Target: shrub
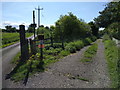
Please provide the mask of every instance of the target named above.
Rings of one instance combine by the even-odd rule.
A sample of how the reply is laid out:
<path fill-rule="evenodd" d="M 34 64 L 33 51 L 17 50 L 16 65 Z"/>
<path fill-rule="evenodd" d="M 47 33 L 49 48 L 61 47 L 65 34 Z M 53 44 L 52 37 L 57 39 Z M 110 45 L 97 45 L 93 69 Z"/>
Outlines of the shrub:
<path fill-rule="evenodd" d="M 103 42 L 107 40 L 111 40 L 110 39 L 109 35 L 105 34 L 103 37 Z"/>
<path fill-rule="evenodd" d="M 61 48 L 61 45 L 63 44 L 59 43 L 54 43 L 53 46 L 55 48 Z"/>
<path fill-rule="evenodd" d="M 93 36 L 89 38 L 94 42 L 97 38 L 98 37 Z"/>
<path fill-rule="evenodd" d="M 68 43 L 65 47 L 65 50 L 70 52 L 71 53 L 75 53 L 76 51 L 75 43 L 73 42 Z"/>
<path fill-rule="evenodd" d="M 90 44 L 91 42 L 92 44 L 92 40 L 89 38 L 85 38 L 83 41 L 85 46 Z"/>
<path fill-rule="evenodd" d="M 77 50 L 79 50 L 84 47 L 84 46 L 83 42 L 79 40 L 79 41 L 74 42 L 76 49 Z"/>
<path fill-rule="evenodd" d="M 49 50 L 45 50 L 45 54 L 52 55 L 57 55 L 61 50 L 61 48 L 57 48 L 55 49 L 51 47 L 50 46 Z"/>
<path fill-rule="evenodd" d="M 68 51 L 62 50 L 64 51 L 61 51 L 59 55 L 64 56 L 66 56 L 70 54 L 70 52 Z"/>

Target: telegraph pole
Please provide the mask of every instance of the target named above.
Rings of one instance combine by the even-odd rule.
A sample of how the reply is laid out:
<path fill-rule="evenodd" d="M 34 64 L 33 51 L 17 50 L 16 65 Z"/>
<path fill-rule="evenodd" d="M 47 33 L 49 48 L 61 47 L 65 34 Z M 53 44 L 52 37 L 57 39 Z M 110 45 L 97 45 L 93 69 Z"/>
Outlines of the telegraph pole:
<path fill-rule="evenodd" d="M 37 10 L 38 10 L 38 27 L 40 27 L 40 10 L 43 10 L 43 8 L 41 8 L 38 6 L 39 7 L 34 9 Z"/>
<path fill-rule="evenodd" d="M 33 23 L 34 27 L 33 25 L 34 29 L 34 40 L 35 38 L 35 26 L 36 28 L 35 19 L 35 11 L 33 9 Z"/>

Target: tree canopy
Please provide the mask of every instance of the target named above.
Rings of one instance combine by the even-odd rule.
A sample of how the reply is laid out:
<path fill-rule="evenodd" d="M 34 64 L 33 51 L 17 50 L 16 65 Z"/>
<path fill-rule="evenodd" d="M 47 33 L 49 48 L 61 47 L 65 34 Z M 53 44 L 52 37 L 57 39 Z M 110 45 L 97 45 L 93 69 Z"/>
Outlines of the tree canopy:
<path fill-rule="evenodd" d="M 69 41 L 77 39 L 84 38 L 91 34 L 91 30 L 89 29 L 91 29 L 89 25 L 86 23 L 82 21 L 84 20 L 79 19 L 74 15 L 70 12 L 71 13 L 67 13 L 69 14 L 67 15 L 62 16 L 62 14 L 59 19 L 59 20 L 56 21 L 55 26 L 56 26 L 55 31 L 55 36 L 56 38 L 60 38 L 60 39 L 64 38 L 65 41 Z"/>
<path fill-rule="evenodd" d="M 99 25 L 99 27 L 105 27 L 105 28 L 109 26 L 111 24 L 115 22 L 120 22 L 120 1 L 118 2 L 112 2 L 108 3 L 103 11 L 99 12 L 101 14 L 96 18 L 94 19 L 95 23 Z"/>

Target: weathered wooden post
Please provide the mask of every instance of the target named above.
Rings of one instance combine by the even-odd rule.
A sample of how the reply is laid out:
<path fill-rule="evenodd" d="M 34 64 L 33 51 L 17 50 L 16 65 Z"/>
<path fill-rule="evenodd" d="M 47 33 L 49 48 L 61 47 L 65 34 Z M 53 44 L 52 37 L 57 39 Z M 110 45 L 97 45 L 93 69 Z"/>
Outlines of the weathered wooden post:
<path fill-rule="evenodd" d="M 39 68 L 42 70 L 44 70 L 43 65 L 44 64 L 43 59 L 43 50 L 44 46 L 43 42 L 44 38 L 44 35 L 38 35 L 38 39 L 40 40 L 40 47 L 39 45 L 40 51 L 40 60 L 41 60 L 39 64 Z"/>
<path fill-rule="evenodd" d="M 24 61 L 28 58 L 29 54 L 29 52 L 28 49 L 29 51 L 28 47 L 28 43 L 27 45 L 28 41 L 27 39 L 26 41 L 25 34 L 25 26 L 23 25 L 19 25 L 20 31 L 20 40 L 21 54 L 21 61 L 26 62 Z"/>
<path fill-rule="evenodd" d="M 36 45 L 34 40 L 30 39 L 30 47 L 31 53 L 35 55 L 37 51 L 36 50 Z"/>
<path fill-rule="evenodd" d="M 29 43 L 27 38 L 26 41 L 26 61 L 29 57 Z"/>

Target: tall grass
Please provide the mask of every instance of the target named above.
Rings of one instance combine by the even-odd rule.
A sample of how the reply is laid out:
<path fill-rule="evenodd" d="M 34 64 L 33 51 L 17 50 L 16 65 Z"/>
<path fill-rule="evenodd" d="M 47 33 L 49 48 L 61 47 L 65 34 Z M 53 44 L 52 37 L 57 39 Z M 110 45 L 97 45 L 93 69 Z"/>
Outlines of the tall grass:
<path fill-rule="evenodd" d="M 109 70 L 110 78 L 112 82 L 112 83 L 111 87 L 114 88 L 118 88 L 118 83 L 119 85 L 118 79 L 119 81 L 118 76 L 119 76 L 118 69 L 118 48 L 115 43 L 115 42 L 110 39 L 109 36 L 105 35 L 103 41 L 104 41 L 105 49 L 105 54 L 108 66 Z"/>

